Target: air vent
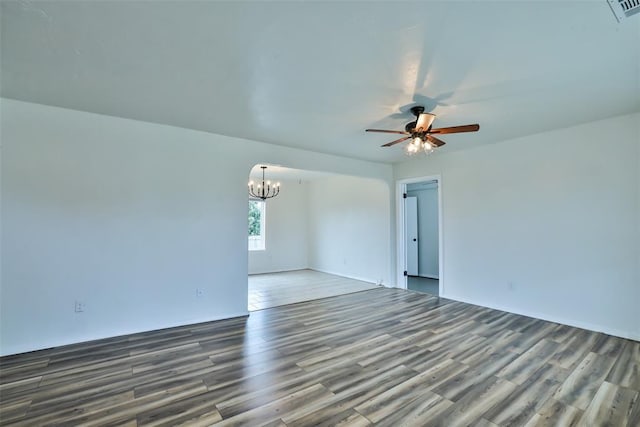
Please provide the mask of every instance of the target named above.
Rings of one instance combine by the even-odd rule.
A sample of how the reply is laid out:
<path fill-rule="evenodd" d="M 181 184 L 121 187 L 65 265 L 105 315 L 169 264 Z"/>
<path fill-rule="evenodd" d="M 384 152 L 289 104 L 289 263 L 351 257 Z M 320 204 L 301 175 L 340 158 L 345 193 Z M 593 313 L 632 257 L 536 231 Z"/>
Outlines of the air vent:
<path fill-rule="evenodd" d="M 607 0 L 618 22 L 621 22 L 622 20 L 640 12 L 640 0 Z"/>

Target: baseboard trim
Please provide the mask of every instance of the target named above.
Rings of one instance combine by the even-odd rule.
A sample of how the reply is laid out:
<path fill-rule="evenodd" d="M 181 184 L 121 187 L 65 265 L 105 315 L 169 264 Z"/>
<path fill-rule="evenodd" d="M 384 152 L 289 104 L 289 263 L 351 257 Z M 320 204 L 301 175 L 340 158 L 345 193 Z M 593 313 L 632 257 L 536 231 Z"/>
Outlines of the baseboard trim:
<path fill-rule="evenodd" d="M 640 335 L 629 331 L 625 331 L 580 321 L 554 316 L 549 314 L 526 310 L 515 310 L 511 308 L 497 304 L 481 304 L 473 300 L 445 293 L 441 297 L 456 301 L 506 312 L 525 316 L 578 328 L 596 332 L 604 333 L 610 335 L 622 338 L 629 339 L 636 341 L 640 341 Z"/>
<path fill-rule="evenodd" d="M 357 276 L 349 275 L 339 272 L 331 271 L 322 269 L 314 268 L 307 268 L 310 270 L 328 274 L 339 276 L 346 278 L 360 281 L 373 284 L 378 284 L 376 280 L 372 280 L 369 278 L 365 278 Z"/>
<path fill-rule="evenodd" d="M 36 347 L 23 345 L 18 345 L 7 352 L 0 351 L 0 357 L 20 354 L 43 350 L 81 343 L 88 343 L 105 339 L 114 338 L 141 333 L 156 331 L 205 323 L 244 317 L 249 317 L 249 310 L 241 312 L 235 313 L 219 317 L 221 316 L 204 319 L 194 319 L 179 323 L 163 325 L 156 328 L 148 329 L 134 329 L 121 331 L 113 335 L 101 335 L 82 337 L 76 339 L 66 340 L 54 340 L 45 344 L 41 344 Z"/>
<path fill-rule="evenodd" d="M 254 275 L 267 274 L 282 273 L 296 271 L 305 270 L 310 268 L 306 267 L 301 267 L 299 268 L 295 268 L 276 270 L 268 270 L 256 272 L 249 272 L 248 274 L 249 276 Z"/>

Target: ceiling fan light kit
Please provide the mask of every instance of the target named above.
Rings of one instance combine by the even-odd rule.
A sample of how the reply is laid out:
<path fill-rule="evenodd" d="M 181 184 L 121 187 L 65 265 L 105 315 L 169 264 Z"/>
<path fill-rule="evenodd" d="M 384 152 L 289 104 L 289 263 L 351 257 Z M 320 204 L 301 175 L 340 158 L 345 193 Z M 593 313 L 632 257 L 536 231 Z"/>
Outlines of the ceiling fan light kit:
<path fill-rule="evenodd" d="M 413 115 L 416 116 L 416 120 L 409 123 L 405 126 L 405 131 L 399 131 L 379 129 L 366 129 L 366 132 L 371 132 L 401 134 L 403 137 L 382 145 L 382 147 L 389 147 L 407 140 L 412 140 L 405 146 L 405 151 L 408 155 L 412 155 L 421 152 L 421 151 L 428 155 L 434 152 L 436 148 L 443 146 L 446 143 L 432 134 L 446 134 L 451 133 L 474 132 L 479 130 L 479 124 L 474 124 L 441 128 L 431 128 L 436 116 L 430 113 L 424 113 L 424 106 L 414 106 L 410 110 Z"/>
<path fill-rule="evenodd" d="M 407 144 L 405 148 L 405 153 L 408 155 L 413 155 L 418 153 L 423 152 L 428 155 L 433 153 L 435 147 L 427 140 L 423 140 L 419 137 L 415 137 L 412 141 Z"/>

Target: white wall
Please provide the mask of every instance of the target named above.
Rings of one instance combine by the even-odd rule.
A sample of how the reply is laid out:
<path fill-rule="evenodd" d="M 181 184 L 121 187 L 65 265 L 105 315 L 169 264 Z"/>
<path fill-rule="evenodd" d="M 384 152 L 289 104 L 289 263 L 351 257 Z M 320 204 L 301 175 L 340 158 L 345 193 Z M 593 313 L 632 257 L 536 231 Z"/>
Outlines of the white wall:
<path fill-rule="evenodd" d="M 408 184 L 407 191 L 408 196 L 417 197 L 418 225 L 418 275 L 423 277 L 438 278 L 439 259 L 438 212 L 438 199 L 437 184 L 429 184 L 425 188 L 424 184 L 419 183 L 417 184 Z"/>
<path fill-rule="evenodd" d="M 469 150 L 437 155 L 393 166 L 396 179 L 441 174 L 442 180 L 444 267 L 441 273 L 445 297 L 603 331 L 620 336 L 640 338 L 640 116 L 635 114 L 539 134 Z"/>
<path fill-rule="evenodd" d="M 391 166 L 304 151 L 190 130 L 10 100 L 1 99 L 2 177 L 2 222 L 0 304 L 0 354 L 5 355 L 98 338 L 247 314 L 247 178 L 251 167 L 260 161 L 300 169 L 309 169 L 381 179 L 388 183 L 391 179 Z M 86 303 L 85 313 L 74 313 L 74 300 Z M 205 294 L 200 299 L 195 296 L 195 288 L 202 288 Z"/>
<path fill-rule="evenodd" d="M 307 181 L 281 180 L 281 192 L 277 197 L 267 200 L 265 216 L 266 224 L 266 249 L 262 251 L 249 251 L 249 274 L 267 273 L 303 269 L 308 268 L 308 189 L 309 185 Z"/>
<path fill-rule="evenodd" d="M 309 205 L 309 240 L 310 244 L 309 255 L 310 267 L 316 270 L 376 283 L 381 281 L 385 284 L 391 284 L 390 233 L 391 214 L 390 191 L 388 185 L 380 180 L 341 176 L 317 180 L 310 182 Z"/>

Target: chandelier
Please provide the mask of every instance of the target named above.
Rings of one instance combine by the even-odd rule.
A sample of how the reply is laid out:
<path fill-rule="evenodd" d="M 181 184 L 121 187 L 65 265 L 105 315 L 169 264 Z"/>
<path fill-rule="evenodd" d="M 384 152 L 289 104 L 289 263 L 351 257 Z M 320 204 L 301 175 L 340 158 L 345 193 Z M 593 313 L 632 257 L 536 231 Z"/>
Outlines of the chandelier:
<path fill-rule="evenodd" d="M 275 197 L 279 194 L 280 188 L 280 183 L 278 182 L 272 185 L 271 181 L 265 181 L 265 170 L 268 166 L 261 166 L 262 172 L 262 184 L 258 183 L 256 188 L 254 190 L 254 181 L 249 181 L 248 185 L 249 189 L 248 189 L 250 197 L 258 198 L 264 200 Z"/>

